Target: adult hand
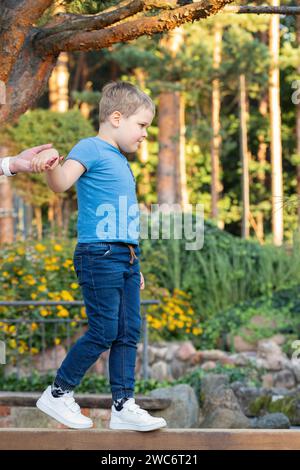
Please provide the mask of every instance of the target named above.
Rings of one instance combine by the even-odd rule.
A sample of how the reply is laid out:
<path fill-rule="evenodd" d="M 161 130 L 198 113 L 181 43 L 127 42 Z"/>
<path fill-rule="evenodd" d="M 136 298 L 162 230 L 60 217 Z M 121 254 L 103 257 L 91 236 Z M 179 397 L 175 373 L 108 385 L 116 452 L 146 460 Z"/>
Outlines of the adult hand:
<path fill-rule="evenodd" d="M 23 151 L 18 155 L 14 157 L 11 157 L 10 164 L 10 171 L 13 173 L 17 173 L 21 172 L 26 173 L 32 172 L 31 161 L 41 152 L 48 149 L 52 148 L 52 144 L 46 144 L 38 146 Z M 50 164 L 50 162 L 47 163 Z"/>

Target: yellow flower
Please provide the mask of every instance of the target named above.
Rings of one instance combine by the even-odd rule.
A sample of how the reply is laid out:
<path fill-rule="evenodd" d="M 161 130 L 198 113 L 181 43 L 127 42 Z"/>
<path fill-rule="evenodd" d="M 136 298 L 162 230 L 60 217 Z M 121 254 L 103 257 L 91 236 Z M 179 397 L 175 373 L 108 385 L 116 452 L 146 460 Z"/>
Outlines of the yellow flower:
<path fill-rule="evenodd" d="M 81 314 L 82 318 L 87 318 L 86 310 L 85 307 L 81 307 Z"/>
<path fill-rule="evenodd" d="M 63 308 L 62 308 L 57 315 L 58 317 L 65 318 L 69 316 L 69 313 L 67 309 Z"/>
<path fill-rule="evenodd" d="M 43 292 L 45 292 L 47 289 L 47 287 L 43 285 L 39 285 L 41 286 L 38 286 L 38 291 Z"/>
<path fill-rule="evenodd" d="M 15 339 L 11 339 L 8 343 L 10 348 L 13 349 L 15 349 L 17 346 L 16 340 Z"/>
<path fill-rule="evenodd" d="M 4 278 L 8 278 L 9 277 L 9 273 L 5 271 L 2 273 L 2 274 Z"/>
<path fill-rule="evenodd" d="M 38 251 L 40 253 L 44 252 L 46 249 L 46 247 L 40 243 L 36 244 L 35 247 L 36 251 Z"/>
<path fill-rule="evenodd" d="M 36 324 L 35 322 L 31 324 L 31 330 L 34 331 L 38 329 L 38 327 L 37 322 Z"/>
<path fill-rule="evenodd" d="M 40 315 L 44 317 L 46 317 L 48 314 L 48 310 L 43 308 L 41 308 L 40 311 Z"/>
<path fill-rule="evenodd" d="M 72 295 L 67 291 L 66 290 L 62 290 L 61 292 L 61 296 L 62 300 L 69 301 L 73 301 L 74 299 Z"/>
<path fill-rule="evenodd" d="M 19 270 L 18 272 L 17 270 L 17 274 L 21 276 L 22 274 L 23 276 L 24 271 L 23 270 Z"/>
<path fill-rule="evenodd" d="M 192 333 L 195 335 L 201 335 L 203 333 L 203 329 L 200 327 L 201 328 L 195 327 L 192 329 Z"/>
<path fill-rule="evenodd" d="M 53 248 L 54 248 L 54 250 L 58 252 L 62 251 L 62 246 L 58 244 L 55 244 Z"/>
<path fill-rule="evenodd" d="M 15 325 L 12 325 L 8 327 L 8 332 L 12 334 L 16 332 L 16 328 Z"/>
<path fill-rule="evenodd" d="M 31 296 L 31 297 L 34 301 L 37 297 L 37 294 L 36 293 L 32 293 Z"/>
<path fill-rule="evenodd" d="M 40 278 L 40 282 L 46 284 L 47 282 L 47 280 L 44 276 Z"/>
<path fill-rule="evenodd" d="M 63 263 L 63 265 L 65 268 L 69 268 L 71 265 L 72 267 L 73 261 L 69 259 L 67 260 Z"/>
<path fill-rule="evenodd" d="M 55 338 L 54 340 L 54 344 L 57 345 L 59 345 L 61 342 L 60 338 Z"/>
<path fill-rule="evenodd" d="M 71 327 L 75 327 L 77 324 L 77 322 L 75 321 L 73 321 L 70 323 Z"/>
<path fill-rule="evenodd" d="M 30 349 L 30 353 L 33 355 L 38 354 L 39 350 L 37 348 L 33 347 Z"/>
<path fill-rule="evenodd" d="M 24 255 L 25 253 L 25 252 L 24 248 L 20 247 L 17 249 L 17 253 L 20 255 Z"/>
<path fill-rule="evenodd" d="M 75 290 L 78 289 L 79 286 L 78 283 L 72 282 L 74 283 L 71 283 L 70 287 Z"/>

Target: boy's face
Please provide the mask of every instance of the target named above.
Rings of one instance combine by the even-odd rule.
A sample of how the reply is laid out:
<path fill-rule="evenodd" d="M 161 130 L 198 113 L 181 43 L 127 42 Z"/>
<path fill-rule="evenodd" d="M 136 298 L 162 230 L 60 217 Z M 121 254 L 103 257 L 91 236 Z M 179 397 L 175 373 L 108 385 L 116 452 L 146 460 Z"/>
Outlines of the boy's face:
<path fill-rule="evenodd" d="M 121 115 L 119 120 L 119 124 L 117 128 L 116 137 L 117 143 L 120 149 L 127 153 L 131 153 L 136 152 L 139 147 L 141 143 L 147 136 L 147 129 L 151 124 L 154 117 L 152 110 L 142 107 L 136 111 L 136 113 L 127 118 Z"/>

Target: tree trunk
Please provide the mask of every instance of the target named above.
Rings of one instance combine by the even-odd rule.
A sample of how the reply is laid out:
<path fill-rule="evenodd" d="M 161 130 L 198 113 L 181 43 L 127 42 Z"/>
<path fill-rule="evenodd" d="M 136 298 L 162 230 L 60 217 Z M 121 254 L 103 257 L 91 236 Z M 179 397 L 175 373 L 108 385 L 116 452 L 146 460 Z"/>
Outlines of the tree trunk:
<path fill-rule="evenodd" d="M 280 90 L 279 63 L 280 31 L 280 19 L 278 15 L 272 15 L 270 22 L 270 35 L 269 39 L 270 51 L 269 93 L 271 137 L 271 155 L 272 177 L 272 221 L 273 241 L 276 246 L 280 246 L 283 241 L 283 190 L 282 167 L 281 125 Z M 279 6 L 280 0 L 272 0 L 272 6 Z"/>
<path fill-rule="evenodd" d="M 262 188 L 265 188 L 266 182 L 265 170 L 265 166 L 267 158 L 267 151 L 268 145 L 265 141 L 265 137 L 263 133 L 258 134 L 258 151 L 257 156 L 259 164 L 259 168 L 257 173 L 257 177 L 260 184 Z M 264 215 L 262 211 L 258 212 L 256 220 L 257 224 L 257 233 L 259 240 L 264 240 Z M 265 117 L 267 116 L 268 108 L 267 96 L 263 96 L 260 101 L 259 106 L 259 111 L 262 116 Z"/>
<path fill-rule="evenodd" d="M 159 153 L 158 176 L 157 188 L 158 194 L 158 202 L 171 204 L 178 203 L 183 207 L 188 203 L 188 197 L 186 179 L 185 145 L 184 101 L 180 91 L 165 91 L 160 94 L 159 99 L 158 113 L 159 125 Z M 178 28 L 170 32 L 161 40 L 161 44 L 170 51 L 172 57 L 176 57 L 178 51 L 184 40 L 182 28 Z"/>
<path fill-rule="evenodd" d="M 61 112 L 61 113 L 66 112 L 69 108 L 69 99 L 68 84 L 69 80 L 68 63 L 68 55 L 66 52 L 62 52 L 59 56 L 55 67 L 50 77 L 49 82 L 49 96 L 50 108 L 52 111 Z"/>
<path fill-rule="evenodd" d="M 43 236 L 43 231 L 42 216 L 42 212 L 41 207 L 35 206 L 34 209 L 34 215 L 36 228 L 37 234 L 36 232 L 37 238 L 38 240 L 42 240 Z"/>
<path fill-rule="evenodd" d="M 239 78 L 240 86 L 240 151 L 240 155 L 242 167 L 242 238 L 248 238 L 250 233 L 250 224 L 249 181 L 249 169 L 247 137 L 247 122 L 246 99 L 246 84 L 245 75 L 241 74 Z"/>
<path fill-rule="evenodd" d="M 214 27 L 214 40 L 213 63 L 213 68 L 216 75 L 213 79 L 212 84 L 212 129 L 211 152 L 211 216 L 218 224 L 218 203 L 221 191 L 223 190 L 220 180 L 220 148 L 221 144 L 220 127 L 220 109 L 221 105 L 220 98 L 220 81 L 218 75 L 221 62 L 222 32 L 222 26 L 217 22 Z"/>

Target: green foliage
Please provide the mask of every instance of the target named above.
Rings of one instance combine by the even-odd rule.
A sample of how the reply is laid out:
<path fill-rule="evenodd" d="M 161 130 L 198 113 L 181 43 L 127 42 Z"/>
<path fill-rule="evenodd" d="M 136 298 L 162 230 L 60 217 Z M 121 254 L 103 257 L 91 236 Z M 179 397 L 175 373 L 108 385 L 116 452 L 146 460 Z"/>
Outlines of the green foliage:
<path fill-rule="evenodd" d="M 256 299 L 252 299 L 219 313 L 211 318 L 208 318 L 203 324 L 203 334 L 201 338 L 202 347 L 217 347 L 226 348 L 226 338 L 229 332 L 231 336 L 239 334 L 246 340 L 253 343 L 260 339 L 271 337 L 278 333 L 284 334 L 286 338 L 286 342 L 283 348 L 284 352 L 290 356 L 292 355 L 293 351 L 291 344 L 294 340 L 298 339 L 300 334 L 300 321 L 299 317 L 300 307 L 300 294 L 299 283 L 297 285 L 288 289 L 280 290 L 268 295 Z M 254 317 L 259 317 L 259 322 L 251 321 Z"/>
<path fill-rule="evenodd" d="M 259 397 L 251 403 L 249 407 L 250 411 L 253 416 L 259 416 L 263 415 L 267 413 L 273 413 L 280 412 L 286 415 L 289 419 L 293 419 L 296 413 L 297 407 L 297 403 L 298 399 L 295 397 L 291 397 L 287 396 L 282 398 L 279 398 L 274 401 L 272 400 L 272 396 L 266 395 L 262 395 L 264 396 Z"/>
<path fill-rule="evenodd" d="M 249 385 L 258 386 L 261 382 L 261 372 L 258 371 L 251 367 L 244 367 L 224 366 L 218 365 L 217 367 L 208 371 L 199 368 L 183 376 L 179 379 L 171 381 L 167 380 L 161 381 L 154 379 L 136 379 L 135 384 L 135 394 L 142 394 L 146 395 L 151 391 L 160 388 L 170 387 L 179 384 L 189 384 L 194 390 L 198 399 L 201 397 L 201 382 L 206 375 L 211 373 L 224 374 L 228 376 L 230 383 L 237 381 L 242 381 Z M 54 377 L 54 373 L 40 374 L 35 370 L 30 376 L 19 377 L 16 373 L 6 376 L 0 373 L 0 390 L 5 391 L 41 391 L 46 388 L 49 384 L 53 382 Z M 86 374 L 78 387 L 76 387 L 76 393 L 110 393 L 110 386 L 107 378 L 98 374 Z"/>
<path fill-rule="evenodd" d="M 10 129 L 11 135 L 16 143 L 18 144 L 21 150 L 44 143 L 51 142 L 62 156 L 68 154 L 72 147 L 81 139 L 93 135 L 95 132 L 92 126 L 81 114 L 78 110 L 73 110 L 63 113 L 40 109 L 36 109 L 28 112 L 20 118 L 17 124 Z"/>
<path fill-rule="evenodd" d="M 298 243 L 295 243 L 292 253 L 288 254 L 283 247 L 279 248 L 269 245 L 262 246 L 252 241 L 245 241 L 219 229 L 210 222 L 206 220 L 204 232 L 204 244 L 202 250 L 186 250 L 186 239 L 176 240 L 171 235 L 171 239 L 142 240 L 142 254 L 143 272 L 146 280 L 150 277 L 151 283 L 158 287 L 168 289 L 171 293 L 176 287 L 192 295 L 192 305 L 201 324 L 211 317 L 216 318 L 227 309 L 241 302 L 263 295 L 271 295 L 273 291 L 299 284 L 300 280 L 299 260 L 300 252 Z"/>

